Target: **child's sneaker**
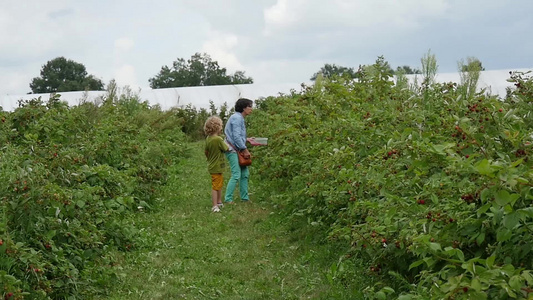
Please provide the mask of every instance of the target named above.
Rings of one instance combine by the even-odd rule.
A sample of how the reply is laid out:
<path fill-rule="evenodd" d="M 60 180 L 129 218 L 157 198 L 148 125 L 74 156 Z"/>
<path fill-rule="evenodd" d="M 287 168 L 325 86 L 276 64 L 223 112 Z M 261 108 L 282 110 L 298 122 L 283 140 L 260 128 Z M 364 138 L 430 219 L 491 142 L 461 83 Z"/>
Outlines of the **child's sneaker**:
<path fill-rule="evenodd" d="M 224 207 L 224 204 L 223 203 L 219 203 L 216 205 L 220 208 Z"/>
<path fill-rule="evenodd" d="M 213 206 L 212 208 L 212 212 L 216 213 L 219 212 L 220 212 L 220 210 L 218 206 Z"/>

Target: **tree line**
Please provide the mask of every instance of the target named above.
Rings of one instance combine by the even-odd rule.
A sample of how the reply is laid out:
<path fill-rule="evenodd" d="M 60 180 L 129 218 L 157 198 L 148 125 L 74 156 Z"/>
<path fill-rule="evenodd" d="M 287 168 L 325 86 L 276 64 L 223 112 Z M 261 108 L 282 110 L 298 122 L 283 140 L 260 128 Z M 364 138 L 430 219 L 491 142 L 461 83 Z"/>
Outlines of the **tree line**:
<path fill-rule="evenodd" d="M 229 74 L 226 68 L 222 67 L 206 53 L 196 53 L 188 59 L 179 58 L 169 66 L 162 66 L 160 71 L 155 76 L 148 79 L 151 89 L 166 88 L 221 85 L 250 84 L 254 82 L 253 78 L 245 75 L 245 71 L 239 71 Z M 64 57 L 58 57 L 49 61 L 41 67 L 40 76 L 33 78 L 30 83 L 31 94 L 92 90 L 105 90 L 104 84 L 101 79 L 89 74 L 84 65 Z M 337 76 L 358 79 L 367 66 L 360 65 L 357 71 L 351 67 L 345 67 L 327 63 L 311 76 L 310 80 L 315 81 L 319 76 L 330 78 Z M 387 62 L 386 66 L 390 74 L 400 73 L 405 74 L 421 74 L 420 70 L 406 65 L 397 67 L 395 72 Z M 474 59 L 468 63 L 474 68 L 483 70 L 480 60 Z"/>
<path fill-rule="evenodd" d="M 196 53 L 187 60 L 180 58 L 173 62 L 171 66 L 163 66 L 158 74 L 148 80 L 151 88 L 155 89 L 160 88 L 219 85 L 238 84 L 248 84 L 253 83 L 253 78 L 246 76 L 244 71 L 238 71 L 229 75 L 227 69 L 222 67 L 207 54 Z M 84 65 L 75 61 L 62 57 L 58 57 L 49 61 L 41 68 L 40 75 L 32 79 L 30 85 L 31 93 L 43 93 L 77 91 L 92 90 L 104 90 L 104 83 L 93 75 L 88 74 Z"/>

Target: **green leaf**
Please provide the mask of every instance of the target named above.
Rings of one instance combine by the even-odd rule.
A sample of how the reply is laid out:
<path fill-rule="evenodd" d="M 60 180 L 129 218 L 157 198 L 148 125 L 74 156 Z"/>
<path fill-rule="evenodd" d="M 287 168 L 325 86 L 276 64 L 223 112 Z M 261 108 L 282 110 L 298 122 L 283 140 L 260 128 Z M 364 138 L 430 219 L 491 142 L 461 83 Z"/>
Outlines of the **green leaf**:
<path fill-rule="evenodd" d="M 484 205 L 477 210 L 477 215 L 478 217 L 484 214 L 492 205 L 492 203 L 488 203 Z"/>
<path fill-rule="evenodd" d="M 386 298 L 386 294 L 382 291 L 380 291 L 375 294 L 375 298 L 381 300 L 386 300 L 387 296 Z"/>
<path fill-rule="evenodd" d="M 429 244 L 430 248 L 431 249 L 435 251 L 442 250 L 441 245 L 438 243 L 433 243 L 433 242 Z"/>
<path fill-rule="evenodd" d="M 509 284 L 512 288 L 516 290 L 520 290 L 521 288 L 524 284 L 524 280 L 521 276 L 517 275 L 515 275 L 509 280 Z"/>
<path fill-rule="evenodd" d="M 533 285 L 533 277 L 530 272 L 526 270 L 522 272 L 522 277 L 526 280 L 529 285 Z"/>
<path fill-rule="evenodd" d="M 505 214 L 509 214 L 513 212 L 513 210 L 514 212 L 513 207 L 509 204 L 504 206 L 504 210 Z"/>
<path fill-rule="evenodd" d="M 496 256 L 494 255 L 491 256 L 486 259 L 486 264 L 488 268 L 492 268 L 492 267 L 494 264 Z"/>
<path fill-rule="evenodd" d="M 430 257 L 426 257 L 425 259 L 424 257 L 424 261 L 428 267 L 429 268 L 431 268 L 434 264 L 435 266 L 435 261 L 436 263 L 435 259 L 434 259 Z"/>
<path fill-rule="evenodd" d="M 479 246 L 480 245 L 484 242 L 485 238 L 485 232 L 481 232 L 476 238 L 476 242 Z"/>
<path fill-rule="evenodd" d="M 464 253 L 459 249 L 455 249 L 456 251 L 455 250 L 455 255 L 462 261 L 464 261 Z"/>
<path fill-rule="evenodd" d="M 484 159 L 475 165 L 475 169 L 482 175 L 484 175 L 492 177 L 492 176 L 495 171 L 491 166 L 489 161 L 486 159 Z"/>
<path fill-rule="evenodd" d="M 485 202 L 486 201 L 492 196 L 491 192 L 493 192 L 489 189 L 484 189 L 481 193 L 480 195 L 481 199 L 481 200 Z"/>
<path fill-rule="evenodd" d="M 84 200 L 78 200 L 76 203 L 76 204 L 79 208 L 83 208 L 85 205 L 86 204 Z"/>
<path fill-rule="evenodd" d="M 410 263 L 409 270 L 411 270 L 413 268 L 415 268 L 421 265 L 425 262 L 424 259 L 422 259 L 417 261 L 416 261 L 411 264 Z"/>
<path fill-rule="evenodd" d="M 521 164 L 524 160 L 522 157 L 521 159 L 520 159 L 516 161 L 511 164 L 511 167 L 515 167 Z"/>
<path fill-rule="evenodd" d="M 432 145 L 433 150 L 437 153 L 442 155 L 446 155 L 446 153 L 444 150 L 451 148 L 455 146 L 455 143 L 447 143 L 443 144 L 437 145 Z"/>
<path fill-rule="evenodd" d="M 529 182 L 529 180 L 525 178 L 521 177 L 516 177 L 516 181 L 517 179 L 518 183 L 523 184 L 528 184 Z"/>
<path fill-rule="evenodd" d="M 516 227 L 519 223 L 520 220 L 519 215 L 517 212 L 512 212 L 512 213 L 505 216 L 503 220 L 503 225 L 508 229 L 512 229 Z"/>
<path fill-rule="evenodd" d="M 57 233 L 57 231 L 55 230 L 51 230 L 46 233 L 46 238 L 48 239 L 52 239 Z"/>
<path fill-rule="evenodd" d="M 464 263 L 463 263 L 461 267 L 466 270 L 467 270 L 471 273 L 474 274 L 474 268 L 475 270 L 474 263 L 472 260 L 470 260 L 468 261 Z"/>
<path fill-rule="evenodd" d="M 507 205 L 509 203 L 516 201 L 520 196 L 517 194 L 511 194 L 508 192 L 504 190 L 501 190 L 496 193 L 495 198 L 496 203 L 497 203 L 501 206 Z"/>
<path fill-rule="evenodd" d="M 481 291 L 481 284 L 478 278 L 476 277 L 474 277 L 471 282 L 471 288 L 477 291 Z"/>
<path fill-rule="evenodd" d="M 499 229 L 497 232 L 497 241 L 499 242 L 503 242 L 509 240 L 512 236 L 512 231 L 506 228 L 499 228 Z"/>
<path fill-rule="evenodd" d="M 468 297 L 469 295 L 468 299 L 483 300 L 487 299 L 487 294 L 481 291 L 477 291 L 473 290 L 475 291 L 469 292 Z"/>

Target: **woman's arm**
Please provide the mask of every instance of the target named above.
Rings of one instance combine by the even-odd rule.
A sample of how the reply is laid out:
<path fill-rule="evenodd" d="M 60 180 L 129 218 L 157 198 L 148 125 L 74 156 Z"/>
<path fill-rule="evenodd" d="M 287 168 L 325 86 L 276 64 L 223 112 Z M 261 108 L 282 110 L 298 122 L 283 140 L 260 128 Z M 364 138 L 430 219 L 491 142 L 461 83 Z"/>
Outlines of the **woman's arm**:
<path fill-rule="evenodd" d="M 231 125 L 232 125 L 232 138 L 234 145 L 237 150 L 241 151 L 246 149 L 246 130 L 244 120 L 243 118 L 234 118 L 234 119 Z"/>

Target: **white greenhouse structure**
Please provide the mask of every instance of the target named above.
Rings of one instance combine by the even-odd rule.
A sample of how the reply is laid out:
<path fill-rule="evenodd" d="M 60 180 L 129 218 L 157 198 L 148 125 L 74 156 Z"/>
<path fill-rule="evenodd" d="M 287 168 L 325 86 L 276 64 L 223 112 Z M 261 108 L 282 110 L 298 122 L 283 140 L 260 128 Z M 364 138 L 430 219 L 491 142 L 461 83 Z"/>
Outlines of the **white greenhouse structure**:
<path fill-rule="evenodd" d="M 196 108 L 202 108 L 209 109 L 211 100 L 217 108 L 225 103 L 231 108 L 237 99 L 243 97 L 254 100 L 270 96 L 276 96 L 289 93 L 293 90 L 297 92 L 301 90 L 301 83 L 287 84 L 252 84 L 174 88 L 137 90 L 130 91 L 143 101 L 147 101 L 151 105 L 159 105 L 164 111 L 173 107 L 182 107 L 190 105 Z M 514 69 L 510 70 L 503 70 L 481 71 L 477 89 L 484 89 L 491 94 L 505 97 L 507 87 L 512 87 L 512 83 L 508 82 L 510 71 L 528 72 L 533 69 Z M 71 105 L 77 105 L 84 101 L 99 102 L 106 93 L 105 91 L 88 91 L 86 92 L 63 92 L 60 99 Z M 43 101 L 47 102 L 51 94 L 25 94 L 23 95 L 8 95 L 0 96 L 0 105 L 4 111 L 12 111 L 17 108 L 20 100 L 28 100 L 40 97 Z M 460 82 L 460 73 L 443 73 L 437 74 L 435 80 L 439 82 Z M 415 75 L 408 75 L 409 79 L 414 81 Z M 310 86 L 313 82 L 306 82 Z M 421 81 L 421 75 L 416 75 L 420 77 L 419 82 Z"/>

